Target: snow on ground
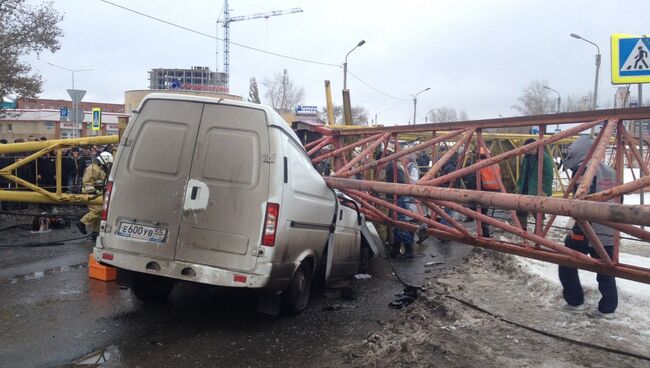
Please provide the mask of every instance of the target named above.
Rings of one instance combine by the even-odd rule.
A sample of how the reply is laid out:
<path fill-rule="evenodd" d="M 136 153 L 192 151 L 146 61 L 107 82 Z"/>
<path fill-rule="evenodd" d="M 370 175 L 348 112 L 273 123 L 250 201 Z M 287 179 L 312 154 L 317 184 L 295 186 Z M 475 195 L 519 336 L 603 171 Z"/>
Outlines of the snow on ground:
<path fill-rule="evenodd" d="M 638 328 L 641 335 L 650 337 L 650 285 L 620 278 L 616 278 L 619 295 L 619 306 L 616 313 L 616 318 L 612 323 L 616 325 L 624 325 L 633 328 Z M 517 261 L 523 266 L 525 271 L 537 276 L 561 289 L 558 275 L 558 266 L 554 264 L 531 259 L 516 257 Z M 579 269 L 579 277 L 588 297 L 586 303 L 594 310 L 600 297 L 595 273 Z M 650 268 L 650 258 L 621 253 L 619 262 L 643 267 Z"/>
<path fill-rule="evenodd" d="M 536 368 L 601 367 L 650 367 L 650 357 L 640 359 L 562 340 L 564 338 L 640 355 L 648 356 L 650 343 L 650 289 L 647 285 L 620 280 L 621 297 L 619 311 L 615 320 L 595 319 L 584 313 L 570 313 L 562 310 L 563 300 L 556 274 L 557 266 L 476 248 L 463 264 L 438 275 L 430 276 L 420 297 L 397 318 L 390 321 L 379 321 L 383 327 L 363 340 L 333 353 L 339 358 L 327 367 L 459 367 L 504 368 L 525 367 Z M 595 274 L 583 273 L 586 300 L 594 306 L 600 296 L 594 283 Z M 556 337 L 550 337 L 507 323 L 503 319 L 543 331 Z M 643 264 L 649 260 L 622 254 L 622 260 Z M 460 299 L 483 310 L 483 312 L 456 300 Z"/>

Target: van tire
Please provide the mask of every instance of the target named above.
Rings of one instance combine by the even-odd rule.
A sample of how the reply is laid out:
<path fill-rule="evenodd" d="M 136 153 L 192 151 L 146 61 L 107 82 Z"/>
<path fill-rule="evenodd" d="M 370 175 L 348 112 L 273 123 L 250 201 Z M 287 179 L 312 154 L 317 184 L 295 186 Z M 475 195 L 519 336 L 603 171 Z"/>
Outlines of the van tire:
<path fill-rule="evenodd" d="M 175 284 L 173 279 L 152 275 L 142 273 L 138 273 L 134 275 L 131 286 L 131 289 L 136 298 L 143 302 L 151 303 L 154 302 L 161 302 L 166 300 L 170 294 Z"/>
<path fill-rule="evenodd" d="M 303 263 L 297 269 L 288 287 L 283 294 L 283 309 L 286 314 L 291 315 L 295 315 L 299 314 L 305 310 L 308 304 L 311 292 L 312 274 L 306 265 Z"/>

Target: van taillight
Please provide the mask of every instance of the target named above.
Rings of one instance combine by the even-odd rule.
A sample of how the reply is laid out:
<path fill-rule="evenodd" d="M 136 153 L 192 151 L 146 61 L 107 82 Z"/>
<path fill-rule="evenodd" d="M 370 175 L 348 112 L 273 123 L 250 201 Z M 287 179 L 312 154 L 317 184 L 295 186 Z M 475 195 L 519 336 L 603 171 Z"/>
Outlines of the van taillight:
<path fill-rule="evenodd" d="M 112 189 L 113 183 L 112 181 L 109 181 L 105 187 L 104 196 L 103 202 L 101 219 L 106 221 L 107 217 L 107 213 L 109 208 Z"/>
<path fill-rule="evenodd" d="M 274 246 L 275 242 L 277 226 L 279 214 L 279 204 L 275 203 L 267 203 L 265 220 L 264 227 L 264 231 L 262 241 L 262 245 L 269 246 Z"/>

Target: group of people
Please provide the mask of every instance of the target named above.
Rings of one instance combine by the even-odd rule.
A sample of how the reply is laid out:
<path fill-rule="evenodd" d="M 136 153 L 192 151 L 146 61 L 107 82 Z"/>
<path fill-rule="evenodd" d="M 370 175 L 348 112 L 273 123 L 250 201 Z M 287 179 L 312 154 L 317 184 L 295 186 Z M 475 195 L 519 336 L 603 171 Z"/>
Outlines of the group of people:
<path fill-rule="evenodd" d="M 519 176 L 516 185 L 516 194 L 549 196 L 553 194 L 554 161 L 549 153 L 543 150 L 542 166 L 540 171 L 538 152 L 536 148 L 525 154 L 521 162 Z M 427 171 L 430 164 L 428 156 L 422 151 L 419 155 L 411 154 L 406 156 L 407 165 L 388 163 L 385 168 L 386 174 L 385 181 L 395 183 L 414 183 Z M 503 186 L 499 164 L 493 164 L 453 181 L 452 187 L 486 191 L 500 192 Z M 563 288 L 563 296 L 566 303 L 562 309 L 571 312 L 580 312 L 587 308 L 584 302 L 584 295 L 576 267 L 559 266 L 558 275 Z M 602 297 L 596 309 L 588 313 L 593 317 L 613 318 L 618 302 L 616 282 L 614 277 L 598 273 L 597 280 Z M 575 176 L 593 143 L 595 139 L 585 136 L 579 138 L 569 146 L 563 167 Z M 581 227 L 576 223 L 571 225 L 564 241 L 566 247 L 595 258 L 600 258 Z M 414 258 L 414 232 L 395 228 L 391 249 L 393 257 Z M 606 190 L 615 185 L 615 174 L 613 169 L 601 162 L 590 186 L 590 193 Z M 614 248 L 612 228 L 597 224 L 591 224 L 607 253 L 612 258 Z M 524 231 L 528 231 L 528 219 L 532 215 L 536 229 L 541 229 L 545 215 L 523 211 L 517 211 L 518 220 Z M 416 202 L 413 197 L 388 195 L 390 200 L 397 196 L 396 204 L 401 208 L 417 212 Z M 454 153 L 441 169 L 438 176 L 443 176 L 458 170 L 458 154 Z M 477 161 L 490 159 L 490 150 L 482 145 L 477 152 Z M 490 226 L 482 221 L 479 236 L 490 238 Z M 413 219 L 398 212 L 394 217 L 399 221 L 414 223 Z M 481 206 L 481 213 L 487 216 L 489 207 Z M 524 142 L 525 146 L 534 143 L 535 139 L 529 139 Z M 441 217 L 440 222 L 445 225 L 449 225 L 445 219 Z M 446 214 L 453 215 L 451 209 L 445 209 Z M 417 235 L 423 236 L 424 230 Z"/>

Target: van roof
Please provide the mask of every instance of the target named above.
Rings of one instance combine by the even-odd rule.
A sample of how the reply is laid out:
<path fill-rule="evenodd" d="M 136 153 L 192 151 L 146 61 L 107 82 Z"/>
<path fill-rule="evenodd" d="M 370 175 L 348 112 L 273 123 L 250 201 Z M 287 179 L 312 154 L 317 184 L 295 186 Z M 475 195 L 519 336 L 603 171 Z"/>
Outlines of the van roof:
<path fill-rule="evenodd" d="M 166 100 L 183 101 L 209 103 L 236 106 L 262 110 L 266 113 L 268 125 L 276 127 L 284 131 L 292 137 L 296 142 L 300 142 L 299 138 L 287 122 L 273 109 L 265 105 L 254 103 L 221 98 L 199 96 L 167 93 L 153 93 L 146 95 L 138 108 L 138 113 L 147 100 Z"/>

